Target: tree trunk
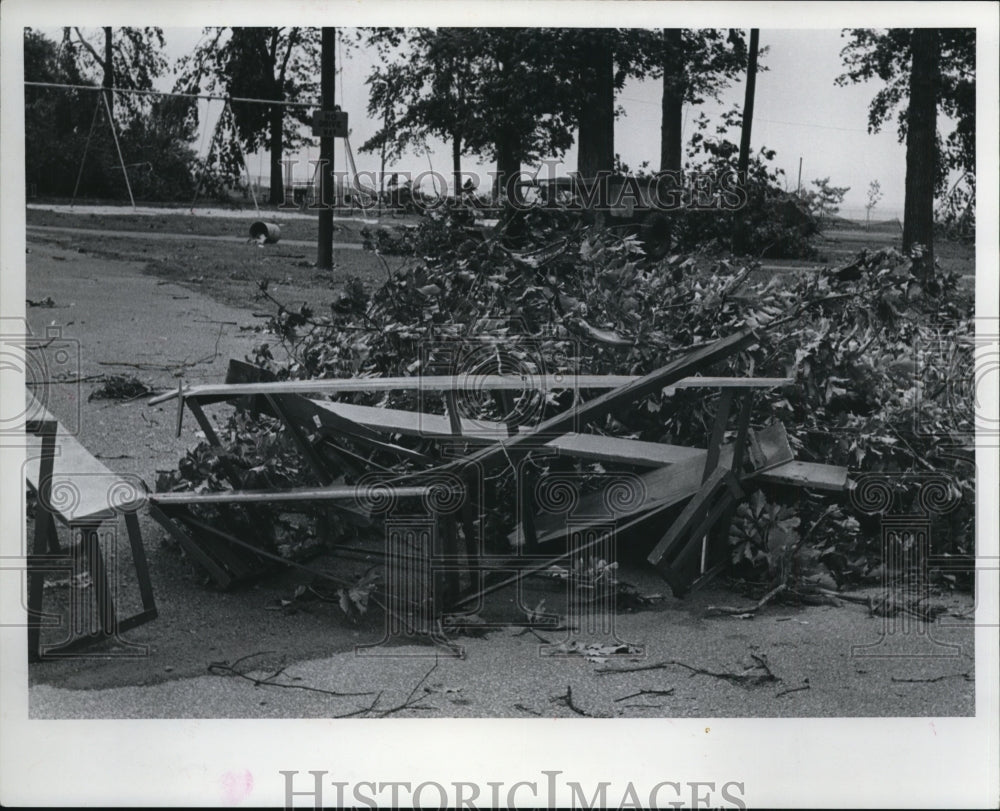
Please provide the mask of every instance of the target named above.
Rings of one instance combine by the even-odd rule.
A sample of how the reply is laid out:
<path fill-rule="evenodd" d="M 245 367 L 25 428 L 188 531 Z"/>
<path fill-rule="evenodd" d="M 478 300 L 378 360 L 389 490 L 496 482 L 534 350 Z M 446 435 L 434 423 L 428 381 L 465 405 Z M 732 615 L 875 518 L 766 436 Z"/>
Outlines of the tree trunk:
<path fill-rule="evenodd" d="M 603 34 L 599 34 L 595 42 L 585 81 L 589 84 L 586 95 L 587 101 L 578 114 L 578 173 L 583 178 L 594 178 L 602 171 L 611 172 L 614 166 L 614 58 L 611 45 Z"/>
<path fill-rule="evenodd" d="M 749 59 L 747 71 L 747 79 L 741 131 L 741 142 L 737 170 L 742 182 L 744 182 L 748 171 L 755 91 L 759 43 L 759 29 L 751 29 L 749 47 Z"/>
<path fill-rule="evenodd" d="M 498 204 L 506 208 L 518 204 L 522 198 L 519 188 L 516 184 L 516 177 L 521 171 L 521 162 L 516 147 L 516 141 L 508 131 L 501 131 L 496 147 L 497 155 L 497 175 L 494 191 L 494 197 Z"/>
<path fill-rule="evenodd" d="M 461 157 L 462 153 L 461 148 L 462 142 L 460 134 L 454 133 L 452 140 L 452 160 L 454 195 L 456 200 L 460 200 L 462 193 L 461 164 Z"/>
<path fill-rule="evenodd" d="M 663 68 L 661 114 L 661 144 L 660 171 L 681 171 L 683 158 L 682 143 L 683 105 L 685 85 L 681 29 L 663 29 Z"/>
<path fill-rule="evenodd" d="M 937 86 L 939 78 L 938 29 L 913 29 L 911 43 L 910 99 L 907 115 L 907 139 L 903 244 L 903 251 L 907 252 L 917 244 L 925 246 L 926 252 L 920 266 L 926 278 L 933 274 L 933 205 L 937 171 L 936 121 L 937 105 Z"/>
<path fill-rule="evenodd" d="M 113 41 L 112 27 L 104 27 L 104 48 L 103 79 L 102 86 L 106 88 L 105 93 L 108 104 L 108 109 L 111 114 L 112 122 L 114 117 L 114 93 L 109 89 L 114 87 Z"/>
<path fill-rule="evenodd" d="M 271 110 L 269 126 L 270 130 L 269 144 L 270 148 L 270 180 L 269 203 L 273 205 L 281 205 L 284 201 L 284 192 L 282 172 L 283 132 L 283 108 L 276 105 Z"/>

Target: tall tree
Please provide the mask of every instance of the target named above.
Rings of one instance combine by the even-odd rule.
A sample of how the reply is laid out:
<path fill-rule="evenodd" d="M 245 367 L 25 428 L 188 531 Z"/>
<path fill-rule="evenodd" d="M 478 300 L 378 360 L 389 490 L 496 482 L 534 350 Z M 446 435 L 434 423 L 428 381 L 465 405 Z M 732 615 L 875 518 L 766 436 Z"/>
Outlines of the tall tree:
<path fill-rule="evenodd" d="M 847 72 L 836 79 L 838 85 L 879 79 L 885 84 L 874 95 L 869 108 L 869 132 L 878 132 L 897 109 L 898 139 L 907 143 L 906 200 L 904 206 L 904 243 L 908 247 L 918 242 L 932 248 L 933 204 L 934 194 L 944 190 L 950 169 L 974 173 L 976 153 L 975 134 L 976 110 L 976 29 L 850 29 L 843 32 L 850 39 L 841 54 Z M 940 112 L 954 121 L 954 128 L 943 140 L 936 132 Z M 930 270 L 934 262 L 924 264 Z"/>
<path fill-rule="evenodd" d="M 594 178 L 602 171 L 609 172 L 613 170 L 615 153 L 614 144 L 615 94 L 616 86 L 614 39 L 607 31 L 597 29 L 581 31 L 581 51 L 589 53 L 589 58 L 578 68 L 581 91 L 576 113 L 578 129 L 577 143 L 578 155 L 577 171 L 582 178 Z"/>
<path fill-rule="evenodd" d="M 106 171 L 109 165 L 117 166 L 118 158 L 107 123 L 92 127 L 98 123 L 94 112 L 103 113 L 103 100 L 94 91 L 25 87 L 25 160 L 27 180 L 42 194 L 68 196 L 74 192 L 78 176 L 80 193 L 103 197 L 119 194 L 124 190 L 121 171 Z M 121 149 L 129 161 L 142 167 L 129 173 L 133 192 L 148 199 L 164 200 L 187 197 L 192 189 L 191 166 L 194 156 L 190 146 L 195 134 L 194 105 L 189 99 L 126 94 L 120 94 L 113 106 Z M 98 67 L 81 44 L 74 29 L 64 29 L 59 44 L 36 30 L 24 30 L 24 58 L 25 80 L 107 88 L 103 64 Z M 111 36 L 113 77 L 118 88 L 130 82 L 146 83 L 152 75 L 122 74 L 122 65 L 136 62 L 130 55 L 131 44 L 137 42 L 115 28 Z M 155 33 L 148 42 L 148 54 L 139 58 L 149 66 L 158 64 Z M 99 54 L 104 53 L 104 45 L 98 40 Z M 95 112 L 95 100 L 101 107 Z"/>
<path fill-rule="evenodd" d="M 589 179 L 600 173 L 614 169 L 614 121 L 619 112 L 615 104 L 615 94 L 622 89 L 628 78 L 643 78 L 658 67 L 662 60 L 662 40 L 659 33 L 651 29 L 604 28 L 600 29 L 564 28 L 560 29 L 541 29 L 538 34 L 544 45 L 544 60 L 557 75 L 559 82 L 551 104 L 577 126 L 578 174 Z"/>
<path fill-rule="evenodd" d="M 938 155 L 936 141 L 937 89 L 939 69 L 938 34 L 937 29 L 914 29 L 911 42 L 910 99 L 907 112 L 906 165 L 903 239 L 903 248 L 906 252 L 919 243 L 926 248 L 923 267 L 929 272 L 933 267 L 933 207 Z"/>
<path fill-rule="evenodd" d="M 743 32 L 734 29 L 695 29 L 664 29 L 661 35 L 658 70 L 662 81 L 660 171 L 680 171 L 683 159 L 682 137 L 683 105 L 699 105 L 709 98 L 718 99 L 721 92 L 747 65 L 747 50 Z"/>
<path fill-rule="evenodd" d="M 663 29 L 663 55 L 661 113 L 661 138 L 660 171 L 680 171 L 682 162 L 683 103 L 687 84 L 682 57 L 682 29 Z"/>
<path fill-rule="evenodd" d="M 192 54 L 179 60 L 177 89 L 189 92 L 216 91 L 235 97 L 277 101 L 275 104 L 233 103 L 237 136 L 246 152 L 267 148 L 270 159 L 270 204 L 281 204 L 284 199 L 282 158 L 286 148 L 295 148 L 306 141 L 301 127 L 309 120 L 308 108 L 284 105 L 280 102 L 314 99 L 319 93 L 318 79 L 320 72 L 320 32 L 318 28 L 276 27 L 205 28 L 203 40 Z M 240 167 L 233 164 L 238 154 L 227 158 L 229 174 L 238 176 Z"/>
<path fill-rule="evenodd" d="M 438 136 L 451 144 L 453 185 L 461 186 L 461 160 L 465 150 L 465 136 L 477 112 L 471 98 L 476 77 L 472 73 L 476 63 L 481 35 L 476 29 L 433 28 L 403 29 L 372 29 L 367 36 L 367 43 L 376 49 L 382 63 L 369 77 L 369 114 L 382 122 L 382 128 L 361 147 L 362 151 L 382 151 L 391 140 L 397 151 L 408 146 L 423 146 L 427 136 Z"/>
<path fill-rule="evenodd" d="M 506 182 L 518 174 L 522 163 L 536 161 L 541 154 L 562 154 L 572 142 L 570 126 L 557 102 L 562 82 L 547 59 L 543 30 L 522 28 L 442 29 L 377 29 L 369 34 L 369 41 L 378 51 L 382 64 L 369 78 L 369 114 L 384 122 L 379 131 L 361 147 L 365 151 L 377 151 L 390 142 L 397 151 L 422 144 L 429 135 L 442 137 L 451 143 L 455 183 L 459 185 L 462 154 L 473 154 L 497 163 L 496 193 L 506 200 L 517 193 L 516 185 Z"/>
<path fill-rule="evenodd" d="M 121 125 L 149 108 L 150 100 L 140 94 L 122 94 L 117 99 L 111 88 L 150 90 L 153 86 L 153 79 L 163 74 L 167 66 L 167 60 L 163 54 L 164 40 L 162 29 L 156 27 L 136 28 L 118 28 L 104 27 L 96 30 L 64 27 L 63 46 L 83 77 L 94 79 L 98 73 L 112 114 Z M 119 107 L 123 110 L 119 116 L 115 111 Z"/>

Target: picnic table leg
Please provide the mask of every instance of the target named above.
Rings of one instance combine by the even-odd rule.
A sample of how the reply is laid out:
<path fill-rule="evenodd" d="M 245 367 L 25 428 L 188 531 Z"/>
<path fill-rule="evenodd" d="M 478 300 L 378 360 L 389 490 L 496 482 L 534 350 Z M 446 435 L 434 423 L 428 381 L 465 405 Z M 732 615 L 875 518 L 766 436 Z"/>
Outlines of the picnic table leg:
<path fill-rule="evenodd" d="M 288 417 L 287 411 L 283 408 L 281 399 L 278 395 L 266 394 L 266 399 L 272 409 L 278 416 L 305 457 L 313 472 L 321 484 L 328 485 L 332 480 L 332 476 L 313 445 L 309 442 L 308 438 L 298 425 Z"/>
<path fill-rule="evenodd" d="M 523 539 L 523 550 L 525 554 L 532 555 L 537 554 L 538 550 L 537 533 L 535 523 L 535 514 L 534 489 L 537 479 L 530 467 L 529 457 L 525 456 L 520 462 L 518 479 L 519 485 L 518 503 L 521 514 L 521 524 Z"/>
<path fill-rule="evenodd" d="M 93 636 L 101 635 L 108 636 L 115 635 L 116 615 L 114 599 L 106 565 L 103 558 L 99 539 L 100 523 L 88 523 L 79 524 L 75 527 L 80 533 L 80 548 L 84 562 L 90 572 L 96 597 L 97 617 L 98 624 Z"/>
<path fill-rule="evenodd" d="M 752 387 L 739 389 L 739 409 L 737 421 L 737 432 L 733 446 L 733 454 L 730 469 L 738 478 L 742 470 L 748 442 L 749 429 L 755 391 Z M 729 507 L 722 513 L 713 530 L 716 541 L 713 548 L 714 553 L 724 552 L 729 529 L 739 501 L 734 499 Z M 702 542 L 702 548 L 699 572 L 702 577 L 707 574 L 709 551 L 709 538 L 707 534 Z M 699 587 L 704 585 L 707 580 L 698 583 Z"/>
<path fill-rule="evenodd" d="M 737 434 L 735 438 L 731 469 L 738 476 L 742 469 L 747 446 L 750 422 L 753 406 L 755 390 L 749 387 L 741 390 L 740 405 L 737 427 Z"/>
<path fill-rule="evenodd" d="M 464 543 L 466 567 L 469 581 L 468 591 L 459 591 L 454 593 L 453 601 L 456 601 L 468 594 L 473 593 L 481 587 L 482 575 L 479 565 L 480 552 L 479 543 L 475 530 L 475 513 L 479 506 L 478 489 L 467 485 L 465 498 L 461 507 L 461 521 Z M 445 392 L 445 397 L 450 427 L 454 439 L 453 448 L 457 454 L 461 451 L 462 444 L 460 440 L 463 435 L 460 410 L 458 404 L 457 392 L 452 389 Z M 459 523 L 452 518 L 451 524 L 453 532 L 457 533 Z"/>
<path fill-rule="evenodd" d="M 718 464 L 734 397 L 734 389 L 726 388 L 721 391 L 712 431 L 708 445 L 706 461 L 702 480 L 703 484 L 715 470 Z M 700 567 L 701 573 L 705 571 L 707 548 L 707 538 L 701 538 L 701 560 Z"/>
<path fill-rule="evenodd" d="M 442 549 L 446 565 L 443 578 L 444 594 L 443 592 L 442 606 L 446 609 L 459 599 L 461 592 L 460 572 L 455 566 L 458 555 L 458 549 L 457 528 L 454 520 L 447 516 L 438 516 L 436 522 L 438 530 L 442 537 Z"/>
<path fill-rule="evenodd" d="M 715 470 L 718 465 L 721 450 L 734 396 L 734 390 L 726 387 L 721 392 L 714 423 L 708 446 L 706 462 L 702 479 L 703 484 Z"/>
<path fill-rule="evenodd" d="M 36 499 L 37 504 L 33 544 L 26 561 L 28 588 L 28 605 L 27 628 L 29 661 L 37 661 L 41 658 L 40 633 L 44 616 L 42 612 L 44 594 L 45 566 L 44 557 L 59 555 L 58 540 L 55 521 L 49 509 L 51 502 L 51 489 L 56 451 L 55 443 L 59 424 L 52 420 L 27 422 L 26 428 L 28 432 L 41 436 L 41 451 Z"/>
<path fill-rule="evenodd" d="M 45 573 L 48 569 L 45 558 L 48 554 L 54 556 L 59 553 L 55 521 L 50 513 L 39 505 L 36 515 L 34 537 L 32 551 L 27 558 L 28 599 L 27 612 L 28 657 L 30 662 L 36 662 L 41 659 L 40 634 L 44 618 L 43 605 Z M 54 615 L 49 615 L 54 619 L 59 619 Z"/>
<path fill-rule="evenodd" d="M 221 445 L 219 438 L 214 428 L 202 409 L 200 404 L 194 398 L 185 398 L 184 401 L 192 412 L 205 435 L 208 442 L 217 447 Z"/>
<path fill-rule="evenodd" d="M 200 565 L 219 586 L 220 588 L 225 589 L 229 587 L 233 579 L 227 571 L 220 566 L 197 545 L 182 527 L 163 509 L 155 504 L 150 504 L 150 512 L 153 518 L 159 523 L 177 540 L 181 547 L 196 563 Z"/>
<path fill-rule="evenodd" d="M 738 481 L 731 472 L 726 470 L 723 481 L 724 485 L 714 501 L 713 505 L 704 516 L 694 532 L 692 537 L 706 537 L 723 518 L 745 495 Z M 692 542 L 680 549 L 668 568 L 660 569 L 676 597 L 682 597 L 690 591 L 692 582 L 686 575 L 694 566 L 697 547 Z"/>
<path fill-rule="evenodd" d="M 124 518 L 129 538 L 143 609 L 143 613 L 148 620 L 157 617 L 157 612 L 146 556 L 142 541 L 140 529 L 136 513 L 131 512 L 125 514 Z"/>
<path fill-rule="evenodd" d="M 450 427 L 453 436 L 457 438 L 462 436 L 462 429 L 460 412 L 458 406 L 457 393 L 453 390 L 449 390 L 445 392 L 445 397 L 447 408 L 447 414 L 449 419 Z"/>

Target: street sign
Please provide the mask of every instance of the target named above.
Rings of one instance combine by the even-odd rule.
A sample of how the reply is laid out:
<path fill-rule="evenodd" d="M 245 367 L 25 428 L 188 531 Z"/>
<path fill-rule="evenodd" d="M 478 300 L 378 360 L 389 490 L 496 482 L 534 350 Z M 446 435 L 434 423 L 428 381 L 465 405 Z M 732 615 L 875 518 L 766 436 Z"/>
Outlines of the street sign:
<path fill-rule="evenodd" d="M 313 113 L 312 122 L 312 135 L 326 138 L 337 137 L 348 137 L 348 113 L 340 110 L 317 110 Z"/>

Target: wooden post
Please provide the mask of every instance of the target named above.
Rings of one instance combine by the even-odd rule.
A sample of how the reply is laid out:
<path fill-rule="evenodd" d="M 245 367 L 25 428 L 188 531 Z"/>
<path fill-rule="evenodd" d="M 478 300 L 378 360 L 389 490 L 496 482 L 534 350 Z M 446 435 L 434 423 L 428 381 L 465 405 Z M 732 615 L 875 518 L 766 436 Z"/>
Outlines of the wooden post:
<path fill-rule="evenodd" d="M 333 175 L 335 150 L 334 145 L 334 136 L 320 137 L 320 203 L 318 229 L 317 269 L 333 269 L 333 206 L 334 202 Z M 324 112 L 333 111 L 335 106 L 334 98 L 336 71 L 336 28 L 323 27 L 321 37 L 321 105 Z"/>

